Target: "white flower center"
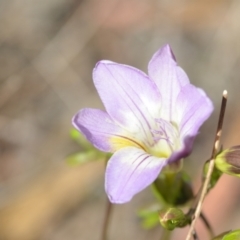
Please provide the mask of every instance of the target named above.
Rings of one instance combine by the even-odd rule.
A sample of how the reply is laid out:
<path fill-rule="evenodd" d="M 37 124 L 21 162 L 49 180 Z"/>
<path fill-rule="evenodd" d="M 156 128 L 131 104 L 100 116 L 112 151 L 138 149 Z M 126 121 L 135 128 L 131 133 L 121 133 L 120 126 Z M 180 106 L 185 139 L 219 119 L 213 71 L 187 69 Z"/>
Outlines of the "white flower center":
<path fill-rule="evenodd" d="M 151 146 L 149 146 L 149 150 L 150 154 L 151 154 L 158 157 L 167 158 L 177 149 L 178 149 L 180 140 L 179 136 L 179 132 L 176 124 L 166 121 L 164 119 L 158 118 L 160 119 L 156 119 L 155 128 L 151 130 L 152 136 L 152 141 L 153 139 Z"/>

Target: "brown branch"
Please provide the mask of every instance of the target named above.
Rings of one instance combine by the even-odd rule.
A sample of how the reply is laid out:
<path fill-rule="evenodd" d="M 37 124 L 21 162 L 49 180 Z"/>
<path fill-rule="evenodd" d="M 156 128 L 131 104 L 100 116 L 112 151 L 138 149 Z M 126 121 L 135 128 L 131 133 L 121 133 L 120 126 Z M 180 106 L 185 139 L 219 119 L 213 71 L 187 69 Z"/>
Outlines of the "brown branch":
<path fill-rule="evenodd" d="M 110 221 L 110 217 L 112 210 L 113 205 L 111 203 L 107 198 L 107 202 L 105 214 L 103 224 L 101 238 L 101 240 L 107 240 L 107 236 L 108 228 Z"/>
<path fill-rule="evenodd" d="M 214 233 L 212 228 L 209 222 L 208 221 L 208 220 L 204 214 L 202 213 L 200 213 L 200 217 L 207 229 L 209 233 L 211 239 L 212 238 L 214 237 Z"/>
<path fill-rule="evenodd" d="M 219 144 L 222 131 L 222 128 L 224 117 L 226 107 L 227 99 L 227 91 L 225 90 L 223 91 L 222 100 L 220 114 L 218 123 L 216 135 L 213 148 L 211 159 L 209 162 L 209 166 L 206 178 L 200 190 L 201 191 L 199 196 L 200 196 L 193 216 L 193 220 L 190 226 L 190 228 L 186 238 L 186 240 L 190 240 L 194 231 L 195 225 L 198 218 L 201 212 L 202 207 L 204 199 L 207 193 L 208 187 L 211 177 L 214 167 L 214 163 L 217 152 L 219 148 Z"/>

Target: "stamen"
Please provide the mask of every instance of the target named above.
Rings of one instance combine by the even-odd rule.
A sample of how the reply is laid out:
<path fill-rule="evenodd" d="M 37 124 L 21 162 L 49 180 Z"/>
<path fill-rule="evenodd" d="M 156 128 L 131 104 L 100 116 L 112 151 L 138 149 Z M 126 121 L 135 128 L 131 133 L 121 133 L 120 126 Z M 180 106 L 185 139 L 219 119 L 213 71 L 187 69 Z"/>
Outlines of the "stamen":
<path fill-rule="evenodd" d="M 150 131 L 154 134 L 158 134 L 163 135 L 164 133 L 160 130 L 155 130 L 151 129 Z"/>
<path fill-rule="evenodd" d="M 155 137 L 153 138 L 155 142 L 157 142 L 161 140 L 165 140 L 170 144 L 173 146 L 173 142 L 171 142 L 169 138 L 157 137 Z"/>
<path fill-rule="evenodd" d="M 162 140 L 166 141 L 169 146 L 169 147 L 173 153 L 174 143 L 176 138 L 177 140 L 178 134 L 178 132 L 174 125 L 172 125 L 172 123 L 166 121 L 160 118 L 159 119 L 155 119 L 155 120 L 157 124 L 157 129 L 151 129 L 151 133 L 153 134 L 153 139 L 155 143 L 155 144 Z"/>

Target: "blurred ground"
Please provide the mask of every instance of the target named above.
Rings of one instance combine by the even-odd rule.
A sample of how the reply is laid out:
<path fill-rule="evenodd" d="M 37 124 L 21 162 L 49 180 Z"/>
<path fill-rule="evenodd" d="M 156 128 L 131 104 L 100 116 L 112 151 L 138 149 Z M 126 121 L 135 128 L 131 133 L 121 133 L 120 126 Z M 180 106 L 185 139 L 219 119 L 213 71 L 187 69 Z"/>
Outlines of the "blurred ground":
<path fill-rule="evenodd" d="M 103 163 L 93 163 L 75 168 L 68 167 L 64 161 L 66 154 L 79 150 L 78 146 L 69 139 L 72 115 L 83 107 L 102 107 L 92 82 L 91 72 L 97 60 L 106 59 L 131 65 L 146 71 L 148 62 L 153 53 L 166 42 L 172 46 L 179 63 L 189 75 L 192 83 L 204 89 L 214 102 L 215 110 L 210 120 L 206 122 L 195 144 L 193 155 L 185 163 L 186 168 L 194 175 L 199 175 L 201 169 L 196 169 L 200 162 L 210 156 L 212 142 L 214 137 L 222 89 L 228 89 L 229 99 L 224 128 L 223 140 L 225 147 L 240 144 L 240 117 L 239 104 L 240 74 L 239 70 L 240 62 L 240 2 L 236 0 L 198 0 L 194 1 L 186 0 L 174 1 L 156 0 L 42 0 L 0 0 L 0 188 L 0 240 L 73 240 L 77 239 L 90 240 L 98 240 L 103 217 L 105 198 L 103 187 Z M 239 210 L 240 182 L 232 178 L 225 176 L 206 200 L 205 212 L 217 233 L 239 226 Z M 152 199 L 147 190 L 139 194 L 131 203 L 115 207 L 110 230 L 110 239 L 159 239 L 160 228 L 146 233 L 140 228 L 138 218 L 134 215 L 137 208 L 150 203 Z M 179 231 L 173 239 L 184 239 L 184 231 Z"/>

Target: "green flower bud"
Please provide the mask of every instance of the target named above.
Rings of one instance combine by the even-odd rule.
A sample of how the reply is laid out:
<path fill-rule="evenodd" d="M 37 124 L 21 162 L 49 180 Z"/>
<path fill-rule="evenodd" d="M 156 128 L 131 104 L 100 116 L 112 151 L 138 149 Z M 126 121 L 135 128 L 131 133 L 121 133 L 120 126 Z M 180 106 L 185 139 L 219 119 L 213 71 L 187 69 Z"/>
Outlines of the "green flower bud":
<path fill-rule="evenodd" d="M 163 209 L 159 211 L 159 216 L 160 224 L 166 229 L 171 231 L 172 230 L 178 227 L 180 227 L 178 228 L 184 227 L 191 222 L 191 218 L 189 216 L 185 216 L 185 215 L 181 209 L 175 208 L 169 208 L 167 209 Z"/>
<path fill-rule="evenodd" d="M 225 150 L 218 155 L 217 156 L 215 160 L 215 165 L 217 169 L 224 173 L 234 176 L 240 177 L 240 145 L 238 145 Z"/>
<path fill-rule="evenodd" d="M 240 238 L 240 230 L 233 230 L 235 231 L 231 231 L 225 232 L 212 239 L 213 240 L 239 240 Z"/>

